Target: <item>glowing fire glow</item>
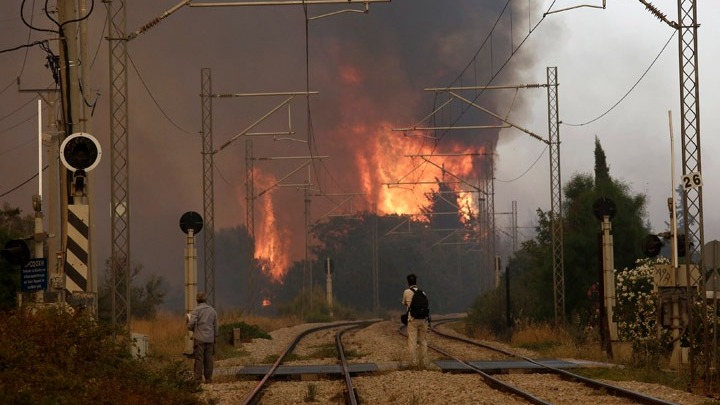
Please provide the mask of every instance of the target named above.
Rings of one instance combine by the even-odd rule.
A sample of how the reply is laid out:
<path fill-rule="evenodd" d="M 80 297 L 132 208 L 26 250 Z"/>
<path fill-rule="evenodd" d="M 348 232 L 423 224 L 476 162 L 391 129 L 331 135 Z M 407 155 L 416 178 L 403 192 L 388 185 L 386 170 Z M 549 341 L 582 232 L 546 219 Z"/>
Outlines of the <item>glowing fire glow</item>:
<path fill-rule="evenodd" d="M 267 307 L 271 306 L 271 302 L 268 298 L 264 298 L 262 301 L 262 307 Z"/>
<path fill-rule="evenodd" d="M 477 171 L 473 162 L 478 158 L 470 154 L 482 154 L 485 150 L 481 147 L 455 144 L 445 148 L 442 153 L 454 156 L 428 156 L 441 152 L 433 149 L 433 145 L 418 137 L 407 137 L 401 138 L 399 134 L 388 129 L 394 127 L 388 123 L 381 123 L 375 131 L 359 125 L 351 130 L 358 136 L 373 140 L 370 153 L 366 151 L 358 151 L 356 155 L 356 164 L 360 174 L 361 185 L 369 200 L 377 203 L 378 214 L 416 214 L 421 206 L 427 204 L 426 194 L 437 190 L 437 180 L 458 183 L 460 179 L 473 182 L 472 177 Z M 467 206 L 477 211 L 477 193 L 460 193 L 459 203 L 466 218 L 468 217 Z M 426 162 L 418 155 L 425 155 L 432 164 Z M 454 189 L 460 190 L 467 187 L 459 186 Z M 413 154 L 416 157 L 405 157 Z"/>
<path fill-rule="evenodd" d="M 484 148 L 480 146 L 453 144 L 444 144 L 442 150 L 435 149 L 434 144 L 419 136 L 403 136 L 391 130 L 394 126 L 386 121 L 375 125 L 358 124 L 342 130 L 351 134 L 351 139 L 361 142 L 355 145 L 355 168 L 348 168 L 356 174 L 368 203 L 375 204 L 378 215 L 396 214 L 419 215 L 420 207 L 428 205 L 428 195 L 438 189 L 437 181 L 444 181 L 458 192 L 458 203 L 461 213 L 466 221 L 470 216 L 469 210 L 478 213 L 478 193 L 471 191 L 467 184 L 462 184 L 461 180 L 476 184 L 480 170 L 475 166 L 481 161 L 478 155 L 484 153 Z M 254 179 L 257 189 L 271 189 L 255 201 L 259 222 L 255 229 L 255 249 L 254 256 L 260 264 L 261 271 L 281 284 L 290 267 L 290 245 L 294 239 L 289 227 L 278 226 L 276 215 L 276 203 L 272 187 L 277 181 L 273 175 L 254 168 Z M 267 297 L 263 302 L 263 307 L 271 304 Z"/>
<path fill-rule="evenodd" d="M 288 245 L 290 239 L 287 231 L 280 228 L 276 225 L 275 210 L 272 197 L 272 190 L 263 197 L 256 200 L 262 206 L 261 225 L 256 229 L 255 238 L 255 257 L 259 259 L 262 264 L 261 268 L 263 272 L 271 276 L 273 280 L 280 282 L 289 269 L 289 259 L 287 255 Z M 254 177 L 257 185 L 261 188 L 269 188 L 276 181 L 272 175 L 265 174 L 255 168 Z"/>

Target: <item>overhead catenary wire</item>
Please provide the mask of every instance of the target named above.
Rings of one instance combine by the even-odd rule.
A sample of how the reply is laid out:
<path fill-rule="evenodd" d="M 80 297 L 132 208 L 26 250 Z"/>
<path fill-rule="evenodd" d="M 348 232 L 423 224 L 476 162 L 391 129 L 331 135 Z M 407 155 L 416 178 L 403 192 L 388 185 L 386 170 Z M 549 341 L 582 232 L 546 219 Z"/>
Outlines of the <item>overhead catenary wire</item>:
<path fill-rule="evenodd" d="M 587 125 L 597 121 L 604 117 L 612 111 L 627 98 L 630 94 L 639 84 L 644 78 L 647 74 L 652 68 L 663 53 L 677 32 L 678 31 L 674 31 L 670 37 L 656 56 L 647 68 L 638 79 L 624 95 L 614 104 L 607 110 L 595 118 L 591 120 L 578 124 L 568 123 L 561 121 L 561 125 L 574 126 L 578 127 Z"/>
<path fill-rule="evenodd" d="M 155 105 L 166 119 L 176 128 L 182 132 L 191 135 L 198 135 L 181 127 L 171 118 L 162 107 L 155 97 L 143 78 L 139 70 L 135 64 L 128 51 L 128 59 L 146 91 Z"/>
<path fill-rule="evenodd" d="M 15 128 L 27 122 L 32 119 L 37 117 L 38 116 L 34 113 L 25 119 L 11 126 L 6 128 L 0 129 L 0 135 L 2 135 Z"/>
<path fill-rule="evenodd" d="M 484 85 L 486 87 L 490 85 L 504 69 L 513 57 L 525 43 L 530 36 L 540 25 L 546 19 L 546 12 L 534 26 L 529 27 L 529 32 L 511 52 L 510 56 L 501 64 L 496 72 L 491 72 L 489 78 Z M 512 0 L 508 0 L 506 4 L 496 20 L 492 28 L 471 60 L 456 78 L 446 87 L 451 87 L 459 81 L 462 81 L 462 78 L 470 66 L 472 61 L 476 60 L 486 43 L 491 40 L 494 32 L 505 11 Z M 457 117 L 450 126 L 454 126 L 472 106 L 466 104 Z M 484 93 L 485 89 L 481 89 L 470 102 L 474 103 Z M 439 137 L 438 141 L 444 137 L 448 132 L 446 129 Z M 548 11 L 553 7 L 557 0 L 555 0 L 548 6 Z"/>
<path fill-rule="evenodd" d="M 303 8 L 305 27 L 305 66 L 306 72 L 305 82 L 307 95 L 306 95 L 308 142 L 308 149 L 311 156 L 320 154 L 317 144 L 314 138 L 314 131 L 313 120 L 310 96 L 310 55 L 309 51 L 310 43 L 309 28 L 311 19 L 309 16 L 307 3 L 303 0 Z M 319 164 L 332 182 L 340 188 L 340 182 L 334 177 L 324 161 L 320 159 Z M 319 169 L 315 159 L 311 159 L 311 166 L 321 192 L 323 187 L 320 183 L 321 178 Z"/>
<path fill-rule="evenodd" d="M 530 167 L 521 174 L 518 176 L 514 178 L 509 180 L 505 180 L 495 179 L 495 181 L 506 183 L 514 182 L 514 181 L 518 180 L 526 175 L 538 162 L 548 149 L 549 147 L 547 144 L 540 153 L 536 159 L 530 166 Z"/>
<path fill-rule="evenodd" d="M 0 54 L 14 51 L 26 48 L 30 48 L 36 46 L 44 44 L 46 44 L 49 42 L 46 40 L 38 40 L 40 41 L 35 41 L 31 43 L 19 45 L 14 47 L 0 50 Z"/>
<path fill-rule="evenodd" d="M 18 75 L 16 79 L 12 79 L 1 91 L 0 89 L 0 95 L 9 89 L 14 83 L 19 82 L 20 76 L 21 78 L 23 73 L 26 65 L 28 54 L 30 48 L 29 46 L 25 48 L 25 54 L 23 58 L 23 62 Z M 28 35 L 26 41 L 29 44 L 32 32 L 31 27 L 28 31 Z M 31 14 L 31 18 L 30 23 L 32 23 L 35 14 Z M 32 6 L 33 10 L 35 6 L 35 1 L 33 0 Z M 11 21 L 11 19 L 7 19 L 9 20 L 4 21 Z"/>
<path fill-rule="evenodd" d="M 21 110 L 25 107 L 37 100 L 33 98 L 23 104 L 13 110 L 7 114 L 1 117 L 0 116 L 0 121 L 2 121 L 11 117 L 16 113 Z M 4 130 L 0 130 L 0 135 L 2 135 L 3 131 Z"/>
<path fill-rule="evenodd" d="M 35 173 L 29 178 L 23 182 L 9 190 L 1 194 L 0 193 L 0 198 L 2 198 L 10 194 L 15 191 L 16 191 L 37 177 L 38 177 L 38 173 Z M 50 165 L 45 165 L 42 170 L 43 170 L 43 173 L 49 166 Z"/>
<path fill-rule="evenodd" d="M 492 46 L 492 38 L 495 31 L 498 27 L 503 16 L 513 0 L 508 0 L 503 7 L 498 16 L 495 20 L 492 27 L 481 43 L 477 50 L 457 76 L 445 87 L 450 88 L 459 82 L 462 86 L 464 76 L 472 66 L 474 78 L 477 83 L 476 61 L 480 54 L 488 43 Z M 533 26 L 528 18 L 529 26 L 527 35 L 518 43 L 516 47 L 512 47 L 512 42 L 510 54 L 504 62 L 500 64 L 496 71 L 490 71 L 490 78 L 486 80 L 484 87 L 489 86 L 503 71 L 508 64 L 535 31 L 546 18 L 547 14 L 545 12 L 538 22 Z M 459 121 L 472 106 L 466 104 L 461 110 L 457 117 L 447 127 L 454 127 Z M 438 147 L 440 142 L 450 130 L 446 129 L 438 135 L 436 135 L 436 142 L 432 149 L 434 152 Z M 470 103 L 475 103 L 480 96 L 485 92 L 484 88 L 476 92 Z M 557 0 L 553 0 L 549 6 L 548 11 L 553 7 Z M 434 120 L 435 114 L 431 114 Z M 512 37 L 510 41 L 515 41 Z M 490 65 L 494 65 L 493 60 Z M 491 59 L 492 57 L 492 48 L 491 50 Z M 428 163 L 424 161 L 423 165 Z"/>

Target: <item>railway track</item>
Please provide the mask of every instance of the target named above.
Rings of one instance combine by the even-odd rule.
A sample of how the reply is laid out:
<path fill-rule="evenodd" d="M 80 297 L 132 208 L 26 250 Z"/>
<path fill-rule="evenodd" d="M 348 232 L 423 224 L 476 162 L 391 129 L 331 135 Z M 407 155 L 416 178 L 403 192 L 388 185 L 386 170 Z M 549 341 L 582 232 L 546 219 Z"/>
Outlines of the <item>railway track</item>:
<path fill-rule="evenodd" d="M 252 354 L 249 362 L 229 359 L 221 374 L 227 376 L 203 387 L 207 398 L 219 405 L 252 404 L 292 405 L 306 401 L 319 404 L 457 404 L 548 404 L 571 405 L 594 403 L 606 405 L 647 404 L 665 404 L 698 405 L 708 403 L 699 398 L 661 386 L 639 383 L 621 383 L 617 385 L 640 390 L 646 394 L 600 383 L 561 369 L 555 371 L 541 362 L 511 351 L 445 333 L 439 319 L 434 322 L 434 332 L 429 334 L 429 358 L 432 364 L 425 371 L 407 367 L 406 338 L 398 334 L 398 322 L 373 320 L 332 323 L 309 327 L 305 325 L 275 331 L 272 339 L 248 343 L 244 350 Z M 488 358 L 499 363 L 507 362 L 509 357 L 531 365 L 532 373 L 508 373 L 506 368 L 488 367 Z M 433 351 L 435 346 L 446 353 Z M 272 355 L 274 360 L 264 360 Z"/>
<path fill-rule="evenodd" d="M 565 380 L 579 383 L 598 391 L 599 395 L 610 395 L 625 398 L 635 403 L 653 405 L 670 405 L 674 403 L 638 392 L 626 389 L 582 376 L 560 368 L 554 367 L 526 356 L 474 340 L 440 331 L 437 327 L 443 324 L 460 320 L 458 319 L 446 319 L 441 321 L 434 322 L 431 329 L 434 334 L 450 340 L 460 342 L 494 352 L 503 354 L 509 358 L 522 360 L 535 366 L 536 372 L 551 373 Z M 428 343 L 428 348 L 456 361 L 481 376 L 486 383 L 492 387 L 520 397 L 533 404 L 544 405 L 552 405 L 551 399 L 542 397 L 508 382 L 489 373 L 466 359 L 460 359 L 441 347 L 437 344 Z M 599 396 L 597 403 L 603 403 Z"/>
<path fill-rule="evenodd" d="M 345 333 L 351 330 L 359 329 L 371 324 L 380 320 L 366 320 L 364 321 L 356 321 L 341 323 L 337 323 L 315 327 L 306 330 L 297 335 L 285 349 L 256 386 L 246 397 L 242 403 L 246 405 L 252 405 L 259 404 L 264 390 L 270 385 L 271 379 L 275 374 L 280 366 L 282 365 L 297 346 L 304 338 L 313 333 L 323 330 L 341 328 L 335 334 L 335 343 L 343 379 L 345 386 L 343 394 L 346 404 L 358 405 L 359 403 L 348 365 L 342 338 Z"/>

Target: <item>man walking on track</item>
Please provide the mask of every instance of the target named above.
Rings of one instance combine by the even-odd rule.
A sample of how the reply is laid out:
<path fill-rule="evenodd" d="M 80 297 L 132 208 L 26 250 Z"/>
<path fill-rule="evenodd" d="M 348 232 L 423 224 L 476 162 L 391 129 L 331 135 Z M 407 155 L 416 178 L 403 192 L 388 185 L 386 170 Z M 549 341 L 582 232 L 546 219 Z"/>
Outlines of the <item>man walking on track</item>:
<path fill-rule="evenodd" d="M 187 330 L 193 331 L 193 341 L 194 377 L 196 381 L 201 382 L 204 374 L 206 384 L 211 383 L 213 374 L 213 359 L 216 339 L 219 334 L 219 328 L 217 314 L 214 308 L 206 303 L 207 299 L 206 293 L 198 292 L 196 299 L 197 305 L 188 316 Z"/>
<path fill-rule="evenodd" d="M 402 302 L 406 307 L 408 318 L 407 326 L 408 344 L 408 350 L 410 358 L 409 366 L 414 367 L 425 368 L 427 360 L 427 333 L 429 326 L 429 315 L 428 300 L 426 294 L 417 287 L 417 277 L 413 274 L 408 274 L 407 279 L 408 287 L 403 294 Z M 418 344 L 420 348 L 419 363 L 418 360 Z"/>

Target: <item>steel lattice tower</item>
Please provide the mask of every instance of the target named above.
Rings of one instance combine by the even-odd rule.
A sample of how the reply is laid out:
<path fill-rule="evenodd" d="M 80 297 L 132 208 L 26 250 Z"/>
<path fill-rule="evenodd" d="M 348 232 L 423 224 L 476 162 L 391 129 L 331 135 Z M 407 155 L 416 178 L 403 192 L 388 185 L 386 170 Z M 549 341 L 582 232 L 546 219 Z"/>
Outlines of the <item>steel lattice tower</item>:
<path fill-rule="evenodd" d="M 248 305 L 250 312 L 253 313 L 255 309 L 256 282 L 257 278 L 256 270 L 253 265 L 255 236 L 255 223 L 254 208 L 255 194 L 254 171 L 254 144 L 252 139 L 245 140 L 245 176 L 246 222 L 246 228 L 248 236 L 248 247 L 247 245 L 248 261 L 247 266 L 249 274 Z"/>
<path fill-rule="evenodd" d="M 130 317 L 130 237 L 129 168 L 128 150 L 129 146 L 128 123 L 127 52 L 126 29 L 126 9 L 124 0 L 107 0 L 108 18 L 109 67 L 110 73 L 110 118 L 111 158 L 111 259 L 110 263 L 113 281 L 112 302 L 113 325 L 129 325 Z"/>
<path fill-rule="evenodd" d="M 214 239 L 215 235 L 214 222 L 214 197 L 213 174 L 213 159 L 214 155 L 213 146 L 212 117 L 212 89 L 211 70 L 204 67 L 201 71 L 202 136 L 203 174 L 204 230 L 204 280 L 205 284 L 204 288 L 211 305 L 215 305 L 215 250 Z"/>
<path fill-rule="evenodd" d="M 700 133 L 699 82 L 697 44 L 697 12 L 695 0 L 678 0 L 679 60 L 681 137 L 683 175 L 694 173 L 702 173 L 701 160 Z M 696 289 L 687 288 L 689 302 L 705 302 L 704 268 L 702 251 L 704 244 L 703 211 L 702 202 L 702 187 L 687 189 L 683 194 L 685 249 L 686 253 L 685 260 L 688 278 L 692 285 L 697 285 Z M 694 384 L 698 379 L 697 371 L 702 371 L 705 378 L 705 390 L 710 393 L 713 388 L 710 372 L 711 355 L 707 320 L 705 316 L 695 317 L 691 315 L 689 329 L 690 336 L 696 336 L 696 331 L 702 331 L 702 341 L 691 345 L 690 365 L 691 371 L 691 380 Z M 693 272 L 690 271 L 694 257 L 698 260 L 699 271 L 698 279 L 694 279 Z M 698 349 L 703 355 L 699 356 Z"/>
<path fill-rule="evenodd" d="M 560 163 L 560 147 L 559 124 L 558 97 L 557 67 L 547 67 L 547 76 L 548 112 L 549 142 L 551 205 L 551 226 L 554 294 L 555 322 L 565 322 L 565 298 L 563 239 L 562 218 L 562 189 Z"/>

